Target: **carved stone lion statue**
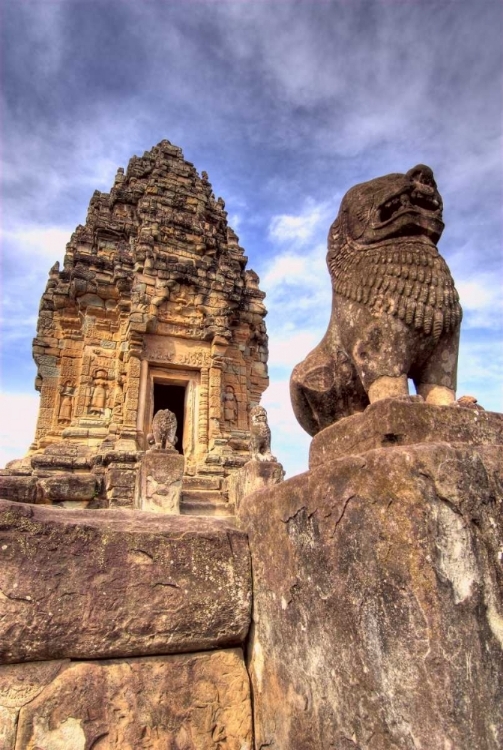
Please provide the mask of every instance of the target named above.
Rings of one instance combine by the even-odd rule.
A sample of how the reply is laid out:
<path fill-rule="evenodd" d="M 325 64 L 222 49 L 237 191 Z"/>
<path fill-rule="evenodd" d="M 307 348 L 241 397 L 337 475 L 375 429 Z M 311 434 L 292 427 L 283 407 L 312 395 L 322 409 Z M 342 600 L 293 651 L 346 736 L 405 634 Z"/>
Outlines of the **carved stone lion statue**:
<path fill-rule="evenodd" d="M 250 450 L 252 454 L 252 458 L 259 461 L 268 461 L 275 462 L 276 458 L 271 453 L 271 433 L 267 419 L 267 413 L 264 407 L 257 405 L 250 410 L 251 429 Z"/>
<path fill-rule="evenodd" d="M 175 414 L 168 409 L 160 410 L 155 413 L 152 423 L 152 432 L 148 437 L 148 442 L 154 444 L 155 448 L 173 450 L 177 440 L 176 432 L 177 428 L 177 420 Z"/>
<path fill-rule="evenodd" d="M 363 410 L 368 404 L 383 398 L 408 395 L 408 377 L 413 380 L 419 395 L 429 403 L 441 405 L 455 403 L 459 333 L 462 311 L 452 277 L 436 246 L 444 227 L 442 219 L 442 202 L 431 168 L 418 164 L 405 174 L 392 174 L 354 186 L 343 198 L 338 216 L 329 230 L 327 260 L 333 291 L 332 314 L 326 334 L 318 346 L 294 369 L 291 379 L 291 399 L 296 417 L 306 431 L 313 435 L 341 418 Z"/>

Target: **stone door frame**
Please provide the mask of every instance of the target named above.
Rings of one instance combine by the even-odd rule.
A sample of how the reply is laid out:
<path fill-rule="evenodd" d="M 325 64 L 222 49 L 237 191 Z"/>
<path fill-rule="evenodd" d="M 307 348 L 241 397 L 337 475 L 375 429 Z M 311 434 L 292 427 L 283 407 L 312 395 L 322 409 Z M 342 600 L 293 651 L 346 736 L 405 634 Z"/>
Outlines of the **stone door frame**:
<path fill-rule="evenodd" d="M 154 383 L 183 386 L 185 390 L 183 443 L 184 456 L 187 462 L 194 462 L 198 450 L 198 432 L 201 382 L 200 371 L 196 369 L 189 369 L 171 364 L 150 362 L 143 359 L 140 377 L 140 396 L 137 427 L 140 445 L 144 449 L 148 449 L 147 436 L 151 429 L 153 415 L 154 401 L 153 397 Z"/>

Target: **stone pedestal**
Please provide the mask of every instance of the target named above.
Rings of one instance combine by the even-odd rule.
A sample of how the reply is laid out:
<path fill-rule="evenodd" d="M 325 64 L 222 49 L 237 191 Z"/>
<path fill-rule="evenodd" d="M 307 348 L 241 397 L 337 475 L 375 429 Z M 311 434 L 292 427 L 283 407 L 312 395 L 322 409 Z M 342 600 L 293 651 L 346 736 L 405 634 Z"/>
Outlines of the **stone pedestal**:
<path fill-rule="evenodd" d="M 174 450 L 162 449 L 151 449 L 144 454 L 141 459 L 137 494 L 136 507 L 142 510 L 166 514 L 179 514 L 184 466 L 184 457 Z"/>
<path fill-rule="evenodd" d="M 272 487 L 277 484 L 283 481 L 285 472 L 282 465 L 275 461 L 259 461 L 255 459 L 251 459 L 240 469 L 228 477 L 227 484 L 229 497 L 229 501 L 237 511 L 244 498 L 254 492 Z"/>
<path fill-rule="evenodd" d="M 310 471 L 250 497 L 240 508 L 241 521 L 248 532 L 253 563 L 254 607 L 249 656 L 254 698 L 256 746 L 283 750 L 315 750 L 332 747 L 342 750 L 404 750 L 439 748 L 499 750 L 503 745 L 503 573 L 501 563 L 503 540 L 503 446 L 495 444 L 501 415 L 476 414 L 463 410 L 397 402 L 377 404 L 362 415 L 349 418 L 317 435 L 312 455 L 325 460 Z M 355 454 L 333 458 L 333 445 L 344 446 Z M 383 435 L 403 435 L 406 446 L 392 440 L 378 446 Z"/>
<path fill-rule="evenodd" d="M 310 451 L 310 469 L 329 461 L 345 456 L 357 454 L 373 449 L 382 448 L 391 448 L 403 445 L 446 442 L 452 445 L 468 445 L 503 444 L 503 414 L 454 406 L 434 406 L 426 404 L 414 396 L 406 396 L 399 399 L 385 399 L 374 403 L 362 413 L 342 419 L 319 433 L 312 440 Z"/>

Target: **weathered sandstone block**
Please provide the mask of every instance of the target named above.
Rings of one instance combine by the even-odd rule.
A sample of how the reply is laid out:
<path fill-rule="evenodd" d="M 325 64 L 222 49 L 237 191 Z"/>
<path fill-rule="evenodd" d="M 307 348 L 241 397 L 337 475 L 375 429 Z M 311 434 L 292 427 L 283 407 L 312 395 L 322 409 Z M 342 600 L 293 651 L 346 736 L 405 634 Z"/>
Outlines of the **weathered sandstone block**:
<path fill-rule="evenodd" d="M 428 444 L 375 450 L 333 461 L 251 497 L 241 507 L 242 520 L 249 533 L 254 575 L 254 621 L 250 649 L 255 718 L 256 747 L 301 750 L 406 750 L 429 749 L 497 750 L 503 746 L 503 579 L 501 559 L 503 540 L 503 450 L 502 446 L 452 447 L 446 444 Z"/>
<path fill-rule="evenodd" d="M 0 501 L 0 661 L 4 663 L 69 657 L 85 659 L 172 653 L 236 645 L 242 642 L 248 630 L 251 595 L 249 551 L 245 534 L 222 521 L 165 516 L 121 510 L 76 511 Z"/>
<path fill-rule="evenodd" d="M 0 666 L 0 718 L 3 702 L 10 712 L 19 711 L 18 723 L 1 747 L 7 750 L 37 750 L 86 750 L 97 747 L 101 750 L 177 749 L 184 750 L 252 750 L 251 712 L 248 678 L 240 649 L 169 656 L 95 662 L 57 662 L 51 682 L 47 681 L 48 674 L 30 676 L 37 668 L 36 664 Z M 32 690 L 20 699 L 13 688 L 6 684 L 1 670 L 21 669 Z"/>
<path fill-rule="evenodd" d="M 99 485 L 97 477 L 92 474 L 85 474 L 81 475 L 68 473 L 62 473 L 57 475 L 40 480 L 39 484 L 42 496 L 42 502 L 50 502 L 81 501 L 90 500 L 98 494 Z"/>
<path fill-rule="evenodd" d="M 277 484 L 283 481 L 285 473 L 281 464 L 275 461 L 260 461 L 256 459 L 251 459 L 240 469 L 229 476 L 227 482 L 229 497 L 229 501 L 235 508 L 239 507 L 244 498 L 257 491 L 272 487 Z"/>
<path fill-rule="evenodd" d="M 475 445 L 496 444 L 503 445 L 503 414 L 450 406 L 434 406 L 423 403 L 414 396 L 401 399 L 387 399 L 375 402 L 362 413 L 343 419 L 327 428 L 313 438 L 310 449 L 310 467 L 313 468 L 335 458 L 360 453 L 376 448 L 423 443 L 432 443 L 446 442 L 453 445 Z"/>
<path fill-rule="evenodd" d="M 15 750 L 15 743 L 19 712 L 21 708 L 32 701 L 58 674 L 64 665 L 71 663 L 66 660 L 39 662 L 27 664 L 0 665 L 0 749 L 5 750 Z"/>
<path fill-rule="evenodd" d="M 141 456 L 138 492 L 136 500 L 136 507 L 146 511 L 168 514 L 179 514 L 184 466 L 184 457 L 174 450 L 152 449 Z"/>
<path fill-rule="evenodd" d="M 31 503 L 35 503 L 37 498 L 37 481 L 36 477 L 28 476 L 18 476 L 0 475 L 0 498 L 18 502 Z"/>

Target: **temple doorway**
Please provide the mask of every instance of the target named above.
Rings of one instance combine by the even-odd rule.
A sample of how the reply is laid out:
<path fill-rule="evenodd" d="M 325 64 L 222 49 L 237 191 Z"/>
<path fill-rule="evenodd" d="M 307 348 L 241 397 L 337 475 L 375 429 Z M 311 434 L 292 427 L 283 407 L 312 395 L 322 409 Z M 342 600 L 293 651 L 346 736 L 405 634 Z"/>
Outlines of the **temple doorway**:
<path fill-rule="evenodd" d="M 185 415 L 185 395 L 186 387 L 182 385 L 169 385 L 154 381 L 153 396 L 154 405 L 153 406 L 153 414 L 162 409 L 168 409 L 175 414 L 177 421 L 177 441 L 175 446 L 179 453 L 183 455 L 184 451 L 183 438 Z"/>

